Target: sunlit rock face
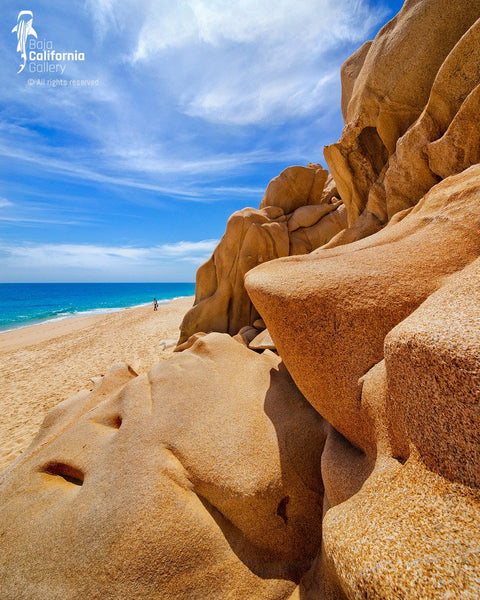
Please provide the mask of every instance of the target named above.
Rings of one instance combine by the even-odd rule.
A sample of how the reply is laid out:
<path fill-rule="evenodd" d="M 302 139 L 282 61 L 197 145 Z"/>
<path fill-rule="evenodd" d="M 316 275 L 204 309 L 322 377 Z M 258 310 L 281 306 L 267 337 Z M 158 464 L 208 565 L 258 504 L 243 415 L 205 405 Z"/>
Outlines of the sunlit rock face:
<path fill-rule="evenodd" d="M 407 1 L 399 14 L 345 63 L 342 72 L 344 131 L 339 143 L 324 149 L 341 204 L 338 210 L 348 211 L 348 224 L 311 254 L 301 253 L 260 265 L 246 273 L 246 288 L 267 329 L 272 342 L 302 393 L 327 422 L 322 462 L 324 493 L 321 550 L 290 600 L 392 598 L 432 599 L 459 598 L 473 600 L 480 596 L 480 490 L 480 236 L 480 128 L 479 105 L 480 67 L 480 6 L 479 2 Z M 297 223 L 308 223 L 309 212 L 299 207 L 288 221 L 291 247 Z"/>
<path fill-rule="evenodd" d="M 428 145 L 443 136 L 473 89 L 480 83 L 478 74 L 479 48 L 475 23 L 480 17 L 480 4 L 467 0 L 408 0 L 398 15 L 382 28 L 371 45 L 365 45 L 346 62 L 342 70 L 343 103 L 345 126 L 340 142 L 324 148 L 325 157 L 338 188 L 339 195 L 348 209 L 349 224 L 352 228 L 362 214 L 362 227 L 356 231 L 355 239 L 371 234 L 375 223 L 378 230 L 398 211 L 413 205 L 442 177 L 456 173 L 477 162 L 478 148 L 470 148 L 464 158 L 459 152 L 454 158 L 444 147 L 436 152 L 444 156 L 439 160 L 453 163 L 449 171 L 432 167 L 433 157 L 425 157 L 431 151 Z M 449 143 L 457 148 L 464 143 L 457 140 L 462 137 L 470 138 L 471 123 L 457 123 L 456 129 L 463 128 Z M 348 234 L 336 242 L 346 243 L 354 239 Z M 445 174 L 439 177 L 439 169 Z"/>
<path fill-rule="evenodd" d="M 0 578 L 2 599 L 151 599 L 386 600 L 477 600 L 480 596 L 480 272 L 479 3 L 463 0 L 408 0 L 399 15 L 353 55 L 342 68 L 344 131 L 340 141 L 325 151 L 333 179 L 318 165 L 289 168 L 269 184 L 260 208 L 234 214 L 212 259 L 198 271 L 196 305 L 183 321 L 180 354 L 138 377 L 124 365 L 116 365 L 92 392 L 84 392 L 51 412 L 33 444 L 0 479 Z M 227 334 L 200 333 L 217 329 Z"/>
<path fill-rule="evenodd" d="M 477 598 L 480 591 L 480 555 L 471 549 L 480 547 L 478 524 L 480 517 L 480 412 L 480 236 L 480 164 L 435 185 L 419 203 L 381 231 L 358 242 L 331 249 L 320 249 L 307 256 L 286 258 L 258 267 L 247 274 L 246 286 L 292 376 L 308 400 L 330 424 L 322 460 L 322 474 L 325 490 L 322 552 L 297 593 L 299 598 L 387 598 Z"/>
<path fill-rule="evenodd" d="M 260 312 L 289 371 L 309 401 L 340 432 L 363 449 L 367 449 L 371 433 L 365 423 L 360 427 L 359 379 L 375 364 L 383 358 L 385 335 L 396 325 L 410 314 L 431 294 L 443 285 L 445 278 L 463 268 L 480 255 L 480 238 L 477 231 L 480 226 L 480 164 L 438 184 L 400 221 L 363 240 L 333 249 L 320 249 L 306 256 L 286 258 L 257 267 L 246 275 L 247 288 L 254 303 Z"/>
<path fill-rule="evenodd" d="M 317 164 L 311 164 L 306 167 L 299 166 L 289 167 L 270 182 L 258 209 L 246 208 L 233 214 L 228 221 L 226 231 L 210 259 L 197 270 L 195 301 L 193 308 L 186 314 L 181 326 L 179 345 L 180 350 L 189 337 L 199 332 L 224 332 L 234 335 L 247 326 L 252 326 L 260 317 L 252 304 L 244 286 L 244 275 L 255 266 L 274 259 L 295 254 L 305 254 L 323 245 L 347 226 L 346 209 L 336 196 L 337 190 L 327 171 Z"/>
<path fill-rule="evenodd" d="M 397 143 L 396 150 L 389 163 L 385 176 L 384 183 L 387 217 L 389 218 L 399 211 L 414 205 L 428 190 L 440 180 L 462 171 L 480 161 L 480 120 L 478 116 L 480 108 L 480 18 L 470 28 L 460 39 L 451 51 L 440 68 L 433 84 L 427 105 L 416 122 Z"/>
<path fill-rule="evenodd" d="M 236 212 L 229 218 L 225 233 L 210 259 L 198 269 L 196 279 L 195 305 L 186 315 L 181 325 L 179 344 L 183 344 L 192 335 L 198 332 L 223 332 L 234 335 L 243 327 L 251 324 L 259 318 L 244 288 L 244 276 L 251 268 L 266 261 L 289 255 L 289 244 L 287 220 L 282 209 L 274 206 L 268 206 L 260 210 L 249 208 Z"/>
<path fill-rule="evenodd" d="M 273 353 L 257 354 L 226 335 L 212 334 L 197 341 L 190 349 L 154 366 L 149 373 L 137 377 L 125 364 L 115 365 L 91 392 L 85 392 L 58 406 L 47 417 L 32 445 L 0 479 L 0 575 L 2 599 L 155 598 L 261 598 L 268 599 L 287 598 L 309 565 L 320 547 L 323 491 L 320 473 L 320 459 L 325 437 L 323 420 L 299 393 L 279 359 Z"/>
<path fill-rule="evenodd" d="M 480 491 L 480 249 L 478 234 L 480 223 L 480 133 L 479 100 L 480 70 L 480 6 L 477 2 L 407 2 L 397 18 L 385 26 L 373 42 L 362 47 L 342 68 L 344 131 L 339 143 L 326 149 L 324 154 L 349 215 L 349 226 L 309 256 L 286 258 L 248 272 L 246 287 L 288 369 L 305 396 L 330 424 L 322 460 L 322 476 L 325 489 L 322 550 L 290 600 L 392 598 L 433 599 L 458 598 L 474 600 L 480 596 Z"/>

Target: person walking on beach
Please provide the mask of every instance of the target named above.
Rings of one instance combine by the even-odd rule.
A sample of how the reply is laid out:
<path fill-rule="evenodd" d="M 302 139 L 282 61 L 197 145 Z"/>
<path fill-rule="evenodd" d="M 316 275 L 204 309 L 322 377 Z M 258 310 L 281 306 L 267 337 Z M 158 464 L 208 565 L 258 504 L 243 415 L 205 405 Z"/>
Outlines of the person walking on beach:
<path fill-rule="evenodd" d="M 153 301 L 154 311 L 157 311 L 158 306 L 158 302 L 156 298 L 155 297 Z"/>

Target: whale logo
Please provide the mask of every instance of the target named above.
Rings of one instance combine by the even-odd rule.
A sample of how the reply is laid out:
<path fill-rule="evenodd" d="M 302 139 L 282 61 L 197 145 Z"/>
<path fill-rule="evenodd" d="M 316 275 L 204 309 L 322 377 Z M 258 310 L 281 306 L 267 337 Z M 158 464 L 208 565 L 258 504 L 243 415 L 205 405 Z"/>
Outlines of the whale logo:
<path fill-rule="evenodd" d="M 32 25 L 33 21 L 33 12 L 26 10 L 24 10 L 19 12 L 17 19 L 17 25 L 12 29 L 12 33 L 17 32 L 17 52 L 20 52 L 23 62 L 20 66 L 18 73 L 22 72 L 26 65 L 27 56 L 26 47 L 28 36 L 31 35 L 37 38 L 37 34 Z"/>

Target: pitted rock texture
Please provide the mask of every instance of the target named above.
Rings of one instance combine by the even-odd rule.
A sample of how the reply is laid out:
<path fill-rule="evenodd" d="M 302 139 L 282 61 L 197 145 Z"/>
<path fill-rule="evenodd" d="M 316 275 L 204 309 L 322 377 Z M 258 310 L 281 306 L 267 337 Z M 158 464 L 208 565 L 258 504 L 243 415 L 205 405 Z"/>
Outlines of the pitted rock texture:
<path fill-rule="evenodd" d="M 297 390 L 279 358 L 271 352 L 256 354 L 225 334 L 211 334 L 196 341 L 190 349 L 154 366 L 149 373 L 136 377 L 126 365 L 118 364 L 90 392 L 84 392 L 52 410 L 29 449 L 0 477 L 0 575 L 2 600 L 97 599 L 181 599 L 234 598 L 287 599 L 320 548 L 323 489 L 320 474 L 320 459 L 325 437 L 324 422 Z"/>
<path fill-rule="evenodd" d="M 383 598 L 442 599 L 446 597 L 474 600 L 480 594 L 480 534 L 477 527 L 480 519 L 480 412 L 480 245 L 477 232 L 480 225 L 480 164 L 437 184 L 403 218 L 364 240 L 332 249 L 320 249 L 307 256 L 288 258 L 255 268 L 247 276 L 247 289 L 265 321 L 274 342 L 299 388 L 330 424 L 322 458 L 322 477 L 325 489 L 322 550 L 309 573 L 303 579 L 291 600 Z"/>

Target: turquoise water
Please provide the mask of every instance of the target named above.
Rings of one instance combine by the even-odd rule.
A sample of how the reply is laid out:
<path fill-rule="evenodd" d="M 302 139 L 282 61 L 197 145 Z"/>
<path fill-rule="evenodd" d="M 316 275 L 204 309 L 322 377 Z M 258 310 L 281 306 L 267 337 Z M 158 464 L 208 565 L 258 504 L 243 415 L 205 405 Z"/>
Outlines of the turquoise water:
<path fill-rule="evenodd" d="M 155 296 L 160 303 L 179 297 L 195 295 L 195 283 L 44 283 L 46 284 L 0 284 L 0 331 L 7 330 L 51 320 L 83 315 L 110 312 L 133 306 L 152 303 Z"/>

